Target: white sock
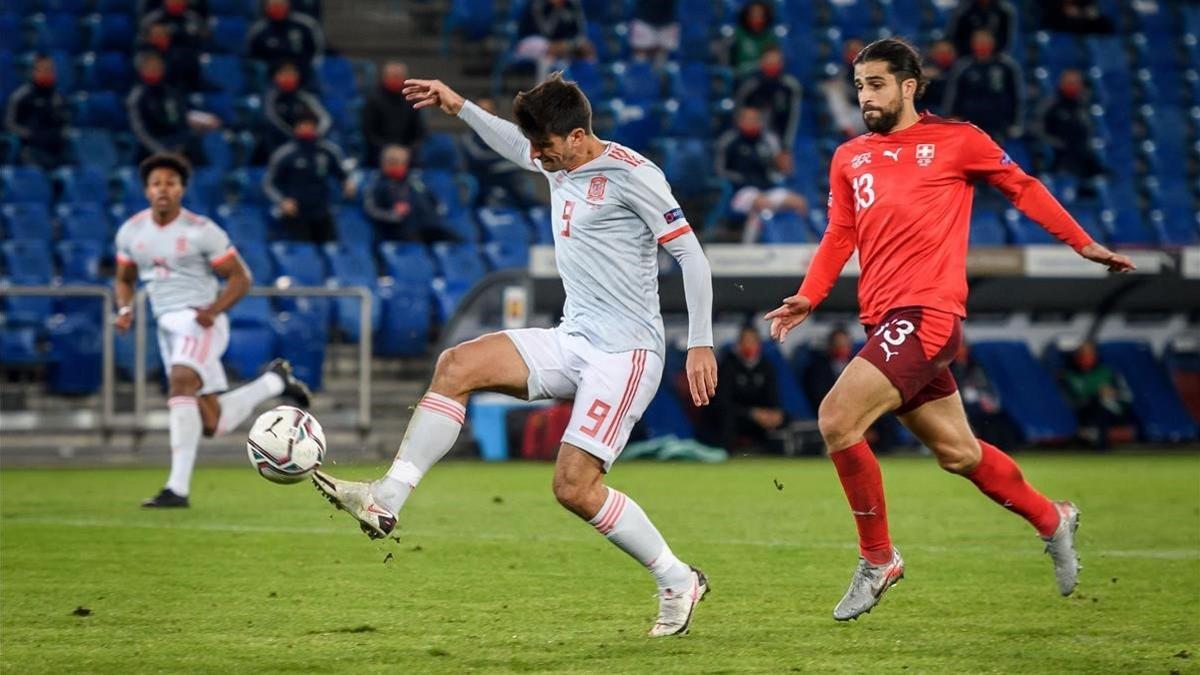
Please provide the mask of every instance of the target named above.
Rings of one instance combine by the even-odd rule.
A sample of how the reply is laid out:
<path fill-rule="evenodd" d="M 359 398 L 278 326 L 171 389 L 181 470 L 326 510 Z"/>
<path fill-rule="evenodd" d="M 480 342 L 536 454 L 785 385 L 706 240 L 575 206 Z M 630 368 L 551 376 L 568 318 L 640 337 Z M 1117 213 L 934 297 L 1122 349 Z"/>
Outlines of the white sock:
<path fill-rule="evenodd" d="M 372 484 L 372 495 L 386 508 L 397 513 L 426 472 L 449 451 L 455 442 L 465 421 L 465 408 L 455 400 L 432 392 L 427 392 L 415 408 L 394 461 L 386 476 Z"/>
<path fill-rule="evenodd" d="M 180 496 L 188 496 L 190 488 L 190 483 L 202 430 L 202 422 L 196 398 L 189 396 L 176 396 L 168 399 L 169 413 L 169 435 L 172 454 L 170 474 L 165 487 Z"/>
<path fill-rule="evenodd" d="M 253 411 L 262 402 L 280 395 L 285 389 L 283 379 L 275 372 L 267 372 L 256 379 L 240 387 L 218 396 L 221 412 L 215 435 L 222 435 L 237 428 Z"/>
<path fill-rule="evenodd" d="M 624 494 L 608 487 L 608 495 L 599 512 L 589 522 L 610 541 L 644 565 L 654 577 L 660 589 L 672 588 L 678 590 L 686 588 L 691 581 L 691 568 L 677 558 L 640 506 Z"/>

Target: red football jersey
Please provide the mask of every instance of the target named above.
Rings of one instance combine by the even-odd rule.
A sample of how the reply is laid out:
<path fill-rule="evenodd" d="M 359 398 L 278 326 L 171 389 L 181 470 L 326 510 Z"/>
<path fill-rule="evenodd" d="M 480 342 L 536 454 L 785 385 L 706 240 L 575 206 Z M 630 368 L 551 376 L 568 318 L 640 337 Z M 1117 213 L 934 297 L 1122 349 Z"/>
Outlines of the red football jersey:
<path fill-rule="evenodd" d="M 857 247 L 861 269 L 858 290 L 861 322 L 875 325 L 890 309 L 908 306 L 930 307 L 965 317 L 967 286 L 965 268 L 974 180 L 984 180 L 999 189 L 1018 209 L 1078 252 L 1093 240 L 1037 179 L 1026 174 L 990 137 L 970 123 L 950 121 L 925 112 L 917 124 L 890 134 L 866 133 L 839 146 L 830 164 L 829 224 L 799 292 L 816 306 L 826 297 L 850 255 Z"/>

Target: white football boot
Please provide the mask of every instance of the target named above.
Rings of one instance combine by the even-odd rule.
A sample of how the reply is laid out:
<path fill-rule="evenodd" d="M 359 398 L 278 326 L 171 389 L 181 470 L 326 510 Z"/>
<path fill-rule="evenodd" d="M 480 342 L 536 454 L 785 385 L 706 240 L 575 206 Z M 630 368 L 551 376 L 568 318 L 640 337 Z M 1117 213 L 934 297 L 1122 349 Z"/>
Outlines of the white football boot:
<path fill-rule="evenodd" d="M 660 605 L 656 622 L 648 634 L 652 637 L 657 637 L 686 634 L 689 629 L 693 614 L 696 607 L 709 591 L 708 580 L 702 571 L 692 567 L 689 587 L 683 590 L 667 588 L 658 593 Z"/>
<path fill-rule="evenodd" d="M 380 539 L 390 535 L 397 523 L 396 515 L 376 501 L 371 493 L 371 483 L 340 480 L 317 470 L 313 475 L 312 482 L 319 492 L 338 509 L 345 511 L 359 522 L 362 530 L 372 539 Z"/>
<path fill-rule="evenodd" d="M 839 621 L 847 621 L 869 612 L 879 601 L 884 593 L 904 576 L 904 562 L 898 550 L 893 548 L 891 561 L 882 565 L 872 565 L 861 557 L 848 589 L 843 597 L 833 611 L 833 617 Z"/>
<path fill-rule="evenodd" d="M 1053 561 L 1058 588 L 1062 596 L 1069 596 L 1077 585 L 1079 572 L 1082 568 L 1075 547 L 1075 533 L 1079 525 L 1080 511 L 1074 504 L 1068 501 L 1056 501 L 1054 504 L 1060 516 L 1060 523 L 1052 536 L 1042 538 L 1045 543 L 1045 552 L 1049 554 Z"/>

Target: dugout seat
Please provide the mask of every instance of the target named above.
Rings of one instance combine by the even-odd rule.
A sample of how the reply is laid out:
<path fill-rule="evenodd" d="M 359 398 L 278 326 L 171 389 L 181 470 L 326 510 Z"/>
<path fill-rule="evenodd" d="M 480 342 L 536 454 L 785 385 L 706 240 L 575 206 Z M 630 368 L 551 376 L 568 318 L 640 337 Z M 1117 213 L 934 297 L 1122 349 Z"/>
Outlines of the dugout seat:
<path fill-rule="evenodd" d="M 1019 341 L 983 341 L 972 344 L 972 354 L 982 367 L 1004 403 L 1005 411 L 1029 442 L 1060 441 L 1074 437 L 1076 429 L 1076 421 L 1071 410 L 1063 399 L 1053 379 L 1034 358 L 1027 345 Z"/>

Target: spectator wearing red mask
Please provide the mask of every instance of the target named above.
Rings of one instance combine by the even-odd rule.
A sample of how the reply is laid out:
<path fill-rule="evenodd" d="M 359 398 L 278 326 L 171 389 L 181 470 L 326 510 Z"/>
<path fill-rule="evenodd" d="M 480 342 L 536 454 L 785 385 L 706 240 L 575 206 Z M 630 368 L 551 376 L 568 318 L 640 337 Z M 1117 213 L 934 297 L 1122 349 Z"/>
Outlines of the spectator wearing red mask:
<path fill-rule="evenodd" d="M 313 62 L 325 52 L 325 41 L 322 28 L 313 18 L 303 13 L 293 12 L 289 0 L 265 0 L 264 9 L 265 17 L 254 24 L 248 32 L 247 41 L 247 54 L 252 58 L 266 62 L 272 75 L 285 61 L 296 64 L 300 71 L 302 84 L 314 83 Z"/>
<path fill-rule="evenodd" d="M 995 42 L 995 50 L 1002 52 L 1008 48 L 1016 23 L 1016 11 L 1012 4 L 1006 0 L 968 0 L 961 3 L 957 12 L 951 19 L 949 34 L 958 53 L 965 54 L 971 52 L 975 33 L 980 30 L 985 30 L 993 35 Z"/>
<path fill-rule="evenodd" d="M 5 127 L 21 141 L 20 155 L 23 162 L 40 166 L 46 169 L 56 168 L 66 162 L 66 150 L 65 137 L 68 121 L 68 110 L 66 102 L 56 88 L 56 72 L 53 60 L 45 55 L 38 55 L 33 62 L 30 82 L 16 90 L 9 98 L 5 118 Z"/>
<path fill-rule="evenodd" d="M 380 174 L 371 180 L 364 191 L 364 209 L 376 226 L 377 239 L 387 241 L 407 241 L 428 244 L 439 241 L 457 241 L 458 237 L 444 228 L 431 197 L 420 182 L 410 174 L 410 150 L 396 144 L 384 147 Z"/>
<path fill-rule="evenodd" d="M 263 190 L 275 206 L 277 216 L 287 239 L 322 243 L 334 239 L 331 186 L 335 181 L 340 183 L 342 196 L 348 199 L 354 197 L 355 187 L 345 168 L 345 158 L 340 148 L 328 141 L 321 139 L 318 133 L 318 119 L 311 113 L 305 112 L 297 118 L 294 128 L 294 140 L 280 147 L 271 157 L 263 182 Z"/>
<path fill-rule="evenodd" d="M 148 34 L 152 26 L 161 25 L 167 28 L 170 46 L 174 49 L 189 51 L 198 55 L 205 48 L 208 38 L 208 26 L 203 16 L 191 8 L 188 0 L 165 0 L 161 7 L 144 15 L 140 24 L 140 32 L 144 35 Z"/>
<path fill-rule="evenodd" d="M 362 111 L 362 128 L 367 147 L 366 165 L 377 165 L 382 148 L 388 145 L 400 145 L 411 149 L 418 145 L 427 132 L 422 114 L 414 109 L 403 94 L 403 87 L 408 75 L 407 65 L 398 61 L 389 61 L 383 67 L 377 89 L 367 100 Z"/>
<path fill-rule="evenodd" d="M 734 71 L 735 76 L 740 77 L 751 74 L 758 67 L 762 55 L 768 48 L 778 46 L 778 39 L 774 32 L 774 10 L 770 3 L 755 0 L 744 5 L 738 13 L 737 22 L 730 48 L 730 64 Z"/>
<path fill-rule="evenodd" d="M 783 150 L 779 137 L 764 127 L 762 112 L 755 108 L 744 107 L 738 110 L 735 129 L 729 130 L 718 139 L 716 147 L 716 168 L 718 175 L 730 182 L 734 192 L 730 205 L 732 212 L 743 217 L 742 222 L 734 222 L 725 230 L 716 234 L 714 238 L 722 240 L 741 240 L 748 243 L 757 242 L 761 212 L 766 211 L 790 211 L 802 215 L 807 213 L 808 206 L 804 197 L 782 186 L 785 176 L 792 171 L 791 156 Z"/>
<path fill-rule="evenodd" d="M 957 53 L 952 43 L 948 40 L 943 39 L 933 42 L 928 51 L 928 58 L 923 69 L 927 84 L 925 92 L 921 100 L 927 109 L 939 115 L 944 114 L 944 103 L 950 75 L 954 67 L 957 57 Z"/>
<path fill-rule="evenodd" d="M 144 52 L 138 56 L 137 67 L 140 83 L 132 89 L 126 101 L 130 127 L 141 145 L 139 160 L 154 154 L 176 153 L 185 155 L 193 165 L 204 165 L 206 160 L 199 134 L 220 128 L 220 121 L 210 113 L 189 109 L 185 94 L 165 81 L 165 67 L 163 59 L 155 52 Z"/>
<path fill-rule="evenodd" d="M 202 85 L 199 56 L 198 50 L 184 46 L 180 46 L 174 43 L 171 27 L 165 23 L 144 24 L 137 47 L 137 52 L 156 52 L 164 61 L 166 70 L 165 79 L 181 90 L 188 92 L 199 90 Z"/>
<path fill-rule="evenodd" d="M 1015 61 L 1005 54 L 998 53 L 993 35 L 987 30 L 982 29 L 975 32 L 971 41 L 971 55 L 959 61 L 950 77 L 945 104 L 946 111 L 953 117 L 974 123 L 998 142 L 1021 136 L 1024 113 L 1021 70 Z"/>
<path fill-rule="evenodd" d="M 789 421 L 780 404 L 778 389 L 778 376 L 771 363 L 762 357 L 762 341 L 753 324 L 741 327 L 737 342 L 727 352 L 719 365 L 718 380 L 721 384 L 708 412 L 699 418 L 698 437 L 704 443 L 721 447 L 731 452 L 742 451 L 779 452 L 782 448 L 773 435 Z"/>
<path fill-rule="evenodd" d="M 736 105 L 755 108 L 763 112 L 769 129 L 780 138 L 785 152 L 790 154 L 795 142 L 799 122 L 801 105 L 801 85 L 795 77 L 784 72 L 784 53 L 777 47 L 770 47 L 762 54 L 759 71 L 747 77 L 739 88 L 736 97 Z"/>
<path fill-rule="evenodd" d="M 138 4 L 138 9 L 137 16 L 144 17 L 153 12 L 161 8 L 166 4 L 164 0 L 141 0 Z M 210 12 L 208 4 L 208 0 L 189 0 L 188 4 L 188 8 L 206 19 L 210 16 Z"/>
<path fill-rule="evenodd" d="M 842 45 L 842 65 L 832 71 L 829 77 L 820 85 L 832 118 L 832 124 L 846 138 L 857 136 L 867 132 L 858 100 L 857 90 L 853 82 L 853 62 L 861 50 L 866 46 L 860 38 L 849 38 Z"/>
<path fill-rule="evenodd" d="M 1061 377 L 1061 383 L 1078 420 L 1080 437 L 1097 449 L 1108 449 L 1110 440 L 1110 432 L 1116 428 L 1130 426 L 1132 419 L 1129 408 L 1130 396 L 1126 385 L 1111 368 L 1099 361 L 1095 344 L 1089 340 L 1082 343 L 1072 355 L 1066 368 Z"/>
<path fill-rule="evenodd" d="M 323 137 L 330 130 L 331 118 L 318 97 L 300 87 L 301 79 L 300 71 L 295 64 L 284 62 L 276 72 L 264 99 L 263 110 L 267 125 L 262 136 L 262 140 L 265 150 L 264 156 L 268 156 L 276 149 L 292 139 L 296 122 L 302 114 L 309 113 L 317 118 L 317 135 Z"/>
<path fill-rule="evenodd" d="M 1039 115 L 1039 134 L 1046 144 L 1054 150 L 1053 171 L 1071 174 L 1086 182 L 1103 173 L 1104 168 L 1091 144 L 1093 131 L 1082 74 L 1077 69 L 1067 69 L 1060 76 L 1057 95 L 1047 101 Z"/>

